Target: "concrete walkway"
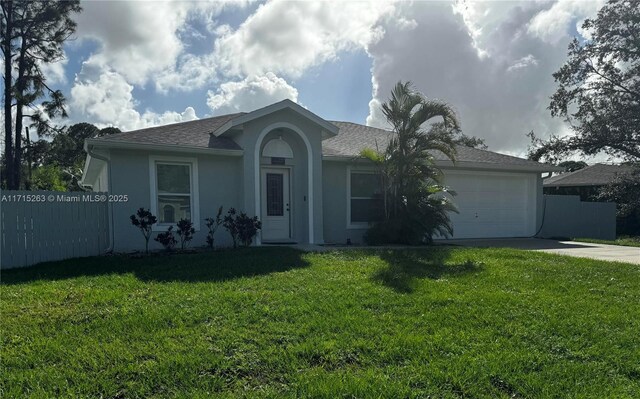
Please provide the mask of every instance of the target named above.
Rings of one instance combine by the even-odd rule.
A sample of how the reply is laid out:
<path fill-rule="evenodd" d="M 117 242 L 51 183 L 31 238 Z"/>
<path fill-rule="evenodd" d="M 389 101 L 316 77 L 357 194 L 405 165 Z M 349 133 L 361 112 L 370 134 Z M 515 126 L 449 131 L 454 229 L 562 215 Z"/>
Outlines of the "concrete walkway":
<path fill-rule="evenodd" d="M 633 247 L 601 244 L 587 243 L 571 241 L 560 241 L 544 239 L 528 238 L 515 238 L 511 239 L 476 239 L 444 240 L 439 242 L 463 246 L 482 247 L 501 247 L 523 249 L 577 257 L 589 258 L 607 261 L 616 261 L 636 264 L 640 264 L 640 247 Z"/>

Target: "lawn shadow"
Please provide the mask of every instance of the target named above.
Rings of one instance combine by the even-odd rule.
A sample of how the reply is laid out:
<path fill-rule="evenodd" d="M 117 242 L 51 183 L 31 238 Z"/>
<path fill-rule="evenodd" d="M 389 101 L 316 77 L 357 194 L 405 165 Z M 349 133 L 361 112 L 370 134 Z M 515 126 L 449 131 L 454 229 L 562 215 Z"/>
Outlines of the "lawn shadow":
<path fill-rule="evenodd" d="M 386 264 L 373 275 L 374 280 L 398 292 L 405 293 L 412 293 L 419 279 L 427 278 L 437 280 L 447 277 L 456 277 L 481 271 L 484 267 L 482 263 L 467 260 L 462 263 L 446 263 L 450 256 L 451 249 L 444 247 L 432 247 L 413 250 L 392 250 L 380 252 L 380 257 Z"/>
<path fill-rule="evenodd" d="M 153 254 L 136 258 L 126 255 L 103 256 L 79 258 L 44 263 L 27 268 L 3 270 L 0 279 L 0 284 L 18 284 L 41 280 L 61 280 L 80 277 L 87 277 L 117 274 L 133 274 L 142 281 L 170 282 L 175 281 L 191 282 L 222 281 L 286 271 L 309 266 L 309 262 L 304 257 L 304 252 L 290 248 L 264 248 L 227 249 L 209 252 L 188 254 Z"/>

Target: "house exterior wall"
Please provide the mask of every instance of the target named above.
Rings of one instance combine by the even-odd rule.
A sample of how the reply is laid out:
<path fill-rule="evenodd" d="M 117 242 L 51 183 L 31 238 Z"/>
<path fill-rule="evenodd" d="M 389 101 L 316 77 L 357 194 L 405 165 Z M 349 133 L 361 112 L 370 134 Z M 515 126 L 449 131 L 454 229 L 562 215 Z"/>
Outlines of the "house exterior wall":
<path fill-rule="evenodd" d="M 243 178 L 244 208 L 250 216 L 256 214 L 256 203 L 260 203 L 255 194 L 257 185 L 255 172 L 256 168 L 255 156 L 258 139 L 264 134 L 261 138 L 259 152 L 269 139 L 282 134 L 294 151 L 294 157 L 292 191 L 295 195 L 293 207 L 294 237 L 297 241 L 305 243 L 309 242 L 309 201 L 312 201 L 313 243 L 323 243 L 322 162 L 322 132 L 320 127 L 293 111 L 284 109 L 246 123 L 241 131 L 230 136 L 244 149 L 244 155 L 242 160 L 243 168 Z M 311 182 L 312 194 L 309 193 L 308 154 L 305 143 L 298 133 L 291 129 L 291 126 L 300 131 L 306 138 L 311 148 Z M 270 127 L 282 129 L 282 133 L 276 132 L 272 133 Z M 265 161 L 260 156 L 258 162 Z"/>
<path fill-rule="evenodd" d="M 206 245 L 207 229 L 203 220 L 208 217 L 215 217 L 218 207 L 222 205 L 225 211 L 231 207 L 242 209 L 242 165 L 240 157 L 212 155 L 201 155 L 165 152 L 148 152 L 125 150 L 110 150 L 112 180 L 111 194 L 127 194 L 128 202 L 112 204 L 114 252 L 144 249 L 144 240 L 139 230 L 130 224 L 129 217 L 141 207 L 151 209 L 150 156 L 164 156 L 197 158 L 197 176 L 195 176 L 198 185 L 199 221 L 200 225 L 190 246 L 199 246 Z M 226 246 L 231 244 L 231 238 L 221 226 L 215 235 L 216 245 Z M 152 239 L 158 234 L 154 232 L 150 241 L 149 249 L 162 249 L 161 245 Z"/>
<path fill-rule="evenodd" d="M 129 217 L 141 207 L 153 210 L 156 199 L 151 197 L 156 183 L 151 173 L 154 157 L 191 158 L 197 167 L 192 168 L 193 181 L 192 197 L 198 199 L 192 204 L 191 215 L 197 230 L 192 245 L 204 245 L 207 232 L 204 219 L 214 216 L 219 206 L 223 206 L 226 212 L 231 206 L 250 215 L 262 217 L 262 168 L 286 167 L 290 176 L 290 215 L 292 240 L 299 243 L 363 243 L 363 237 L 368 227 L 350 223 L 348 217 L 350 206 L 348 173 L 353 170 L 372 171 L 374 166 L 365 160 L 322 158 L 322 125 L 292 109 L 284 108 L 258 117 L 233 120 L 237 125 L 224 132 L 242 148 L 242 156 L 239 151 L 225 153 L 234 155 L 214 155 L 207 149 L 190 152 L 186 149 L 174 151 L 110 149 L 110 162 L 99 170 L 94 166 L 90 173 L 94 190 L 108 191 L 112 194 L 127 194 L 129 202 L 112 204 L 114 251 L 125 251 L 143 248 L 144 243 L 139 231 L 130 224 Z M 457 185 L 465 193 L 456 200 L 465 206 L 463 215 L 453 215 L 452 220 L 461 238 L 487 237 L 527 236 L 535 234 L 542 221 L 543 195 L 541 173 L 483 169 L 485 164 L 456 166 L 444 166 L 445 184 Z M 286 159 L 284 165 L 273 165 L 271 158 L 261 157 L 262 149 L 271 140 L 280 138 L 288 143 L 294 156 Z M 186 216 L 187 208 L 174 198 L 164 205 L 168 211 L 179 209 Z M 216 236 L 216 245 L 230 245 L 231 241 L 226 232 L 221 228 Z M 162 248 L 157 242 L 151 242 L 150 249 Z M 256 241 L 261 243 L 260 233 Z"/>
<path fill-rule="evenodd" d="M 330 244 L 346 244 L 348 239 L 354 244 L 364 244 L 363 236 L 368 227 L 348 227 L 347 204 L 349 200 L 347 197 L 347 175 L 349 168 L 368 169 L 372 169 L 371 163 L 365 162 L 323 161 L 323 163 L 323 203 L 325 207 L 324 218 L 324 235 L 325 243 Z"/>
<path fill-rule="evenodd" d="M 328 161 L 324 161 L 323 182 L 324 186 L 323 197 L 325 208 L 324 219 L 324 237 L 326 243 L 345 244 L 348 238 L 354 244 L 363 244 L 363 236 L 367 229 L 359 227 L 349 227 L 347 221 L 347 174 L 349 169 L 365 169 L 369 166 L 362 162 Z M 487 175 L 500 180 L 502 175 L 508 188 L 510 180 L 522 180 L 522 184 L 518 184 L 526 189 L 527 204 L 526 209 L 527 214 L 525 223 L 522 229 L 522 236 L 531 236 L 535 234 L 542 221 L 542 180 L 539 173 L 534 172 L 526 173 L 521 172 L 515 173 L 478 170 L 477 169 L 443 168 L 445 184 L 448 176 L 457 176 L 464 174 L 473 179 L 481 179 Z M 457 215 L 451 215 L 454 222 L 454 236 L 456 227 L 456 220 L 464 220 Z M 468 193 L 465 201 L 475 201 L 475 195 Z"/>
<path fill-rule="evenodd" d="M 110 194 L 127 194 L 127 203 L 112 203 L 114 251 L 128 251 L 144 249 L 144 239 L 138 230 L 130 224 L 129 217 L 141 207 L 149 210 L 152 206 L 150 172 L 150 157 L 194 158 L 197 162 L 198 210 L 199 226 L 191 243 L 192 247 L 205 245 L 207 232 L 204 219 L 215 215 L 219 206 L 223 205 L 225 213 L 231 206 L 252 216 L 256 215 L 255 154 L 258 138 L 260 138 L 259 155 L 267 141 L 281 136 L 293 150 L 293 158 L 286 160 L 285 165 L 291 172 L 291 207 L 292 239 L 306 244 L 309 240 L 309 155 L 311 159 L 311 189 L 313 197 L 313 209 L 312 218 L 314 243 L 323 243 L 323 191 L 321 149 L 321 128 L 290 110 L 283 110 L 247 123 L 231 137 L 245 150 L 243 156 L 207 155 L 194 153 L 111 149 L 109 153 L 110 166 L 102 169 L 94 184 L 94 191 L 107 190 L 108 168 L 112 173 Z M 228 233 L 221 227 L 215 235 L 216 245 L 225 246 L 232 245 Z M 271 159 L 258 156 L 258 168 L 271 165 Z M 161 245 L 152 239 L 158 234 L 154 232 L 150 241 L 150 249 L 162 249 Z M 310 156 L 304 139 L 289 126 L 303 133 L 311 148 Z M 268 129 L 275 125 L 279 130 Z M 287 125 L 277 125 L 286 120 Z"/>

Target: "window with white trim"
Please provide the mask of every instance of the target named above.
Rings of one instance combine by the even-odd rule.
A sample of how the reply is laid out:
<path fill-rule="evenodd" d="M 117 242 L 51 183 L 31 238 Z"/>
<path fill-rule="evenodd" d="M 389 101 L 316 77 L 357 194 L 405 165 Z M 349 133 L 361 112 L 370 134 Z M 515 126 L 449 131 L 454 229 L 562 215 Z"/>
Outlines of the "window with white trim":
<path fill-rule="evenodd" d="M 156 205 L 155 209 L 160 210 L 157 215 L 159 224 L 172 224 L 176 223 L 181 219 L 192 219 L 193 198 L 192 191 L 192 167 L 191 163 L 178 162 L 156 161 L 155 164 L 156 188 Z"/>
<path fill-rule="evenodd" d="M 376 173 L 367 171 L 350 171 L 349 188 L 349 207 L 350 211 L 349 218 L 350 225 L 367 225 L 372 222 L 378 221 L 382 219 L 384 214 L 384 206 L 380 175 Z"/>

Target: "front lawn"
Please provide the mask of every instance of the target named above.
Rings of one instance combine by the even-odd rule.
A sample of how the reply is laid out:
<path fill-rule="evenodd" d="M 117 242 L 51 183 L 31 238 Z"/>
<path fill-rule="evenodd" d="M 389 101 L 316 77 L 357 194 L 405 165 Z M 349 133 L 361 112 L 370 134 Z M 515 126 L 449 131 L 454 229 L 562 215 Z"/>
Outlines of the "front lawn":
<path fill-rule="evenodd" d="M 640 247 L 640 237 L 636 236 L 621 236 L 614 240 L 605 240 L 586 238 L 580 238 L 574 239 L 574 241 L 590 243 L 602 244 L 615 245 L 625 246 Z"/>
<path fill-rule="evenodd" d="M 347 251 L 312 255 L 285 248 L 264 248 L 214 253 L 132 259 L 125 257 L 86 258 L 47 264 L 29 269 L 3 272 L 1 289 L 0 397 L 184 398 L 235 397 L 385 397 L 492 397 L 515 398 L 542 397 L 638 397 L 640 390 L 640 266 L 507 249 L 439 248 L 404 251 Z"/>

